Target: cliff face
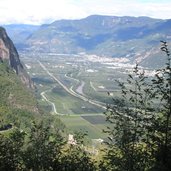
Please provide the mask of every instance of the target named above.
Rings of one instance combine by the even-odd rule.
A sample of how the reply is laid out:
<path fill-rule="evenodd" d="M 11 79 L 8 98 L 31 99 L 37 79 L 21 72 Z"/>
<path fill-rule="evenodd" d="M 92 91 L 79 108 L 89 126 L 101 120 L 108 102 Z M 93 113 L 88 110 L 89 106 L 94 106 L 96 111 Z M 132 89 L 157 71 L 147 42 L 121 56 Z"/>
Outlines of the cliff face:
<path fill-rule="evenodd" d="M 24 69 L 23 68 L 23 67 L 20 61 L 18 53 L 13 43 L 9 37 L 8 36 L 5 30 L 1 26 L 0 28 L 0 56 L 1 60 L 9 60 L 9 63 L 10 67 L 14 69 L 17 74 L 19 74 L 20 70 Z"/>
<path fill-rule="evenodd" d="M 33 88 L 33 84 L 29 77 L 25 71 L 22 64 L 21 64 L 18 53 L 13 43 L 9 37 L 8 36 L 4 28 L 0 27 L 0 59 L 1 61 L 5 61 L 5 60 L 9 62 L 9 67 L 11 67 L 21 79 L 24 84 L 28 87 Z"/>

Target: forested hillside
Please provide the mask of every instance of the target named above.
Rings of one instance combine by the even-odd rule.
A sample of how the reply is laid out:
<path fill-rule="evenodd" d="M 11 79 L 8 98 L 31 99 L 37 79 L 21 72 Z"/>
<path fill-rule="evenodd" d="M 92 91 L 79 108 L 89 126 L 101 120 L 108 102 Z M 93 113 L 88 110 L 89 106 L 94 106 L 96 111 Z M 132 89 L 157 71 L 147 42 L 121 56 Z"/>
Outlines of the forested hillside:
<path fill-rule="evenodd" d="M 0 98 L 0 110 L 1 124 L 3 125 L 8 124 L 14 122 L 14 118 L 16 117 L 16 118 L 20 116 L 22 112 L 26 113 L 36 113 L 38 114 L 38 108 L 36 100 L 33 93 L 33 84 L 24 69 L 22 64 L 21 63 L 17 52 L 12 42 L 8 36 L 3 28 L 0 28 Z M 31 117 L 33 115 L 29 114 L 31 115 L 27 117 Z M 30 86 L 30 89 L 26 88 Z"/>

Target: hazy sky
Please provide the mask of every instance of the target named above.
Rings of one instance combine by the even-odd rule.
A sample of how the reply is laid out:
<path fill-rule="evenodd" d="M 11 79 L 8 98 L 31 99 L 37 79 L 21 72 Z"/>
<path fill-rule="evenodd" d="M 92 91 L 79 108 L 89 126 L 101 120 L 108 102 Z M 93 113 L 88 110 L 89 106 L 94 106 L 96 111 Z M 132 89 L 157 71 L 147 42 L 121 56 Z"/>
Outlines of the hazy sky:
<path fill-rule="evenodd" d="M 35 24 L 49 23 L 55 20 L 62 19 L 77 19 L 86 17 L 93 14 L 109 15 L 120 16 L 147 16 L 155 18 L 159 18 L 166 19 L 171 18 L 171 0 L 0 0 L 0 24 L 20 23 Z"/>

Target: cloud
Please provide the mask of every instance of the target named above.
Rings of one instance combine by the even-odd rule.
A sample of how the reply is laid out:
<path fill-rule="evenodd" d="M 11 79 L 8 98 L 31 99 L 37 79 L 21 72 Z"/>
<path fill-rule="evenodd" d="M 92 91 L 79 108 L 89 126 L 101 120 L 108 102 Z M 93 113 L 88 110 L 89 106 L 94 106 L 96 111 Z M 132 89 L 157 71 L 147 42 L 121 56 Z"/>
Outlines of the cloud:
<path fill-rule="evenodd" d="M 19 23 L 36 24 L 40 24 L 44 23 L 51 22 L 58 19 L 73 19 L 82 18 L 94 14 L 109 15 L 126 16 L 124 15 L 131 16 L 148 16 L 156 18 L 171 18 L 170 7 L 171 9 L 171 4 L 170 0 L 147 0 L 106 0 L 0 0 L 0 24 Z"/>
<path fill-rule="evenodd" d="M 84 17 L 86 15 L 80 8 L 75 5 L 73 5 L 67 0 L 17 0 L 0 0 L 0 23 L 10 23 L 13 21 L 17 23 L 21 23 L 40 24 L 45 22 L 43 21 L 52 21 L 56 19 L 69 18 L 75 18 L 79 16 L 79 15 Z"/>
<path fill-rule="evenodd" d="M 171 5 L 171 1 L 169 0 L 124 0 L 93 0 L 95 1 L 89 0 L 83 0 L 81 1 L 80 2 L 80 6 L 85 6 L 85 9 L 87 9 L 87 13 L 94 14 L 98 13 L 103 14 L 112 15 L 123 16 L 127 15 L 128 16 L 147 16 L 157 18 L 163 18 L 163 19 L 167 18 L 171 18 L 171 12 L 170 14 Z"/>

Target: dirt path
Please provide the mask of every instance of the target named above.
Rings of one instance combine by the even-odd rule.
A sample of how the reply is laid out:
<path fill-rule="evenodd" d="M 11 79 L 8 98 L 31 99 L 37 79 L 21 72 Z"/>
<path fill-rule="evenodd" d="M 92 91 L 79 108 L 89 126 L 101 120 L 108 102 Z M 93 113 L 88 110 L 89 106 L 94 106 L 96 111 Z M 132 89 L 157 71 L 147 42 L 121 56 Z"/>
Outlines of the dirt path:
<path fill-rule="evenodd" d="M 41 95 L 43 99 L 49 103 L 52 107 L 52 114 L 62 115 L 66 115 L 64 114 L 58 113 L 56 108 L 55 103 L 54 103 L 48 99 L 46 94 L 48 91 L 52 91 L 50 90 L 52 89 L 44 91 L 39 95 Z"/>

